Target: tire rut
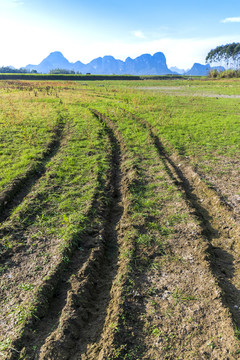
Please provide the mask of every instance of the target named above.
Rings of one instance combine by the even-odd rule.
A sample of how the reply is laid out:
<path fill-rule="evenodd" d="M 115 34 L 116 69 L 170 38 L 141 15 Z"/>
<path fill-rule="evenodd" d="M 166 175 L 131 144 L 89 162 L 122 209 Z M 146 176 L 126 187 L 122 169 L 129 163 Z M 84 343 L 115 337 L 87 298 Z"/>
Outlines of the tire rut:
<path fill-rule="evenodd" d="M 159 158 L 164 165 L 166 171 L 172 180 L 185 195 L 184 197 L 188 208 L 193 216 L 197 219 L 200 226 L 202 238 L 204 239 L 204 243 L 208 245 L 204 252 L 206 262 L 208 263 L 207 267 L 214 277 L 216 288 L 221 288 L 220 299 L 220 303 L 225 309 L 229 309 L 232 315 L 233 327 L 238 329 L 240 325 L 239 320 L 240 291 L 238 290 L 240 275 L 238 269 L 240 250 L 238 243 L 239 227 L 233 212 L 229 211 L 229 207 L 221 201 L 219 194 L 214 191 L 203 182 L 199 175 L 194 172 L 188 164 L 181 164 L 180 158 L 176 154 L 169 156 L 154 129 L 145 120 L 135 117 L 133 118 L 142 124 L 147 130 L 158 153 Z M 121 332 L 120 337 L 121 337 L 120 344 L 123 339 Z M 231 328 L 231 321 L 229 321 L 229 328 Z M 93 359 L 94 357 L 87 358 L 85 359 Z"/>
<path fill-rule="evenodd" d="M 222 202 L 221 196 L 205 184 L 197 173 L 195 173 L 189 165 L 183 163 L 182 159 L 179 158 L 177 154 L 168 155 L 162 143 L 152 127 L 148 122 L 131 114 L 135 120 L 139 121 L 148 131 L 168 174 L 175 183 L 185 194 L 186 200 L 193 210 L 193 214 L 198 218 L 202 229 L 202 233 L 208 242 L 209 246 L 207 252 L 207 260 L 210 265 L 211 270 L 222 292 L 221 296 L 223 304 L 229 309 L 232 315 L 234 326 L 240 327 L 240 315 L 239 311 L 240 305 L 240 291 L 239 287 L 240 275 L 239 267 L 240 249 L 238 242 L 240 232 L 240 228 L 235 215 L 228 205 Z"/>
<path fill-rule="evenodd" d="M 0 194 L 0 224 L 4 222 L 10 215 L 13 209 L 18 206 L 31 191 L 33 187 L 40 178 L 45 174 L 47 169 L 46 165 L 57 153 L 60 147 L 64 128 L 65 126 L 64 122 L 60 121 L 57 125 L 51 140 L 47 145 L 41 156 L 34 162 L 24 174 L 14 179 L 10 185 Z"/>
<path fill-rule="evenodd" d="M 100 340 L 107 314 L 107 309 L 111 298 L 110 293 L 111 288 L 118 269 L 118 239 L 119 223 L 123 213 L 121 181 L 122 177 L 120 165 L 121 163 L 121 151 L 119 142 L 115 136 L 113 131 L 105 122 L 103 118 L 98 112 L 91 110 L 103 125 L 112 145 L 111 164 L 111 172 L 109 176 L 109 202 L 102 221 L 102 228 L 91 238 L 92 248 L 90 251 L 88 260 L 85 257 L 85 262 L 79 260 L 79 253 L 73 257 L 72 264 L 63 280 L 59 285 L 59 292 L 51 302 L 51 305 L 47 314 L 36 331 L 36 341 L 31 343 L 28 349 L 29 359 L 81 359 L 83 354 L 87 352 L 88 347 Z M 30 347 L 39 345 L 39 340 L 41 344 L 41 348 L 36 351 L 34 355 L 31 352 Z M 52 319 L 47 321 L 46 317 Z"/>
<path fill-rule="evenodd" d="M 73 242 L 67 251 L 67 258 L 71 258 L 70 263 L 64 261 L 64 256 L 54 269 L 46 279 L 38 292 L 37 297 L 34 301 L 33 305 L 35 309 L 33 314 L 25 325 L 20 334 L 12 343 L 7 360 L 13 360 L 18 359 L 16 353 L 20 354 L 20 358 L 29 359 L 36 359 L 38 353 L 39 347 L 54 329 L 58 326 L 62 308 L 66 305 L 68 291 L 71 289 L 71 275 L 75 276 L 81 267 L 84 276 L 88 277 L 88 273 L 90 268 L 89 264 L 93 265 L 89 259 L 96 258 L 96 256 L 102 249 L 101 230 L 99 224 L 103 215 L 103 202 L 99 201 L 98 196 L 98 188 L 97 188 L 85 218 L 91 219 L 91 225 L 83 232 L 79 229 L 79 238 L 84 239 L 84 243 L 79 241 L 77 243 L 74 237 Z M 101 184 L 102 179 L 100 174 L 98 174 L 98 183 Z"/>

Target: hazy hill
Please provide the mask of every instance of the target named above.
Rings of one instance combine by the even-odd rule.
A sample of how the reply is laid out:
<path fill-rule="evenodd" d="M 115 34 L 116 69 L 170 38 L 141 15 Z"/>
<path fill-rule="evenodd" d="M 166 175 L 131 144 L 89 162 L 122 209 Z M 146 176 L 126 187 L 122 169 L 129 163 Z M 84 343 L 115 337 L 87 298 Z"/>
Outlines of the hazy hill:
<path fill-rule="evenodd" d="M 124 61 L 116 59 L 112 56 L 99 57 L 86 64 L 79 61 L 72 63 L 65 58 L 61 52 L 57 51 L 51 53 L 38 65 L 29 64 L 24 68 L 29 71 L 34 70 L 40 73 L 49 73 L 50 70 L 57 69 L 62 69 L 82 73 L 101 74 L 112 75 L 110 74 L 122 75 L 126 74 L 133 75 L 156 75 L 177 74 L 193 76 L 206 76 L 212 68 L 208 64 L 206 65 L 195 63 L 190 70 L 186 70 L 175 67 L 168 68 L 166 62 L 165 56 L 162 52 L 158 52 L 153 55 L 147 54 L 140 55 L 134 59 L 129 57 Z M 225 69 L 222 67 L 214 67 L 221 71 Z"/>
<path fill-rule="evenodd" d="M 189 70 L 179 69 L 178 67 L 174 66 L 175 67 L 170 67 L 170 70 L 175 73 L 182 75 L 185 74 L 186 70 L 187 71 Z"/>
<path fill-rule="evenodd" d="M 39 65 L 34 65 L 30 64 L 26 66 L 27 71 L 28 70 L 36 70 L 40 73 L 48 73 L 50 70 L 58 68 L 69 70 L 75 70 L 75 66 L 80 68 L 83 64 L 79 61 L 75 64 L 71 63 L 63 56 L 61 52 L 58 51 L 50 53 Z"/>
<path fill-rule="evenodd" d="M 198 63 L 194 63 L 194 64 L 190 70 L 185 73 L 187 75 L 198 76 L 196 75 L 202 76 L 206 76 L 210 72 L 211 68 L 209 64 L 205 65 L 203 65 Z"/>
<path fill-rule="evenodd" d="M 159 75 L 172 74 L 173 72 L 169 70 L 166 63 L 166 59 L 163 53 L 159 52 L 153 55 L 148 54 L 144 54 L 134 59 L 128 58 L 124 61 L 115 59 L 113 56 L 106 56 L 97 58 L 86 64 L 79 61 L 75 63 L 71 63 L 63 56 L 61 52 L 55 51 L 48 56 L 38 65 L 34 65 L 30 64 L 26 66 L 26 70 L 36 70 L 41 73 L 48 73 L 50 70 L 58 68 L 62 69 L 71 70 L 82 73 L 103 74 L 116 74 L 123 75 L 121 74 L 142 75 Z"/>

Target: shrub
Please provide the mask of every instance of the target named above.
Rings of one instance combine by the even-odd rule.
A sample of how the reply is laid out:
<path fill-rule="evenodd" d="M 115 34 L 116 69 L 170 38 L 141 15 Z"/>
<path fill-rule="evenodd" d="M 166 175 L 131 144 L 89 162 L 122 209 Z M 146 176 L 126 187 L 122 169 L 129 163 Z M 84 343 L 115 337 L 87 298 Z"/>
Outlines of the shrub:
<path fill-rule="evenodd" d="M 236 78 L 240 77 L 240 70 L 228 69 L 230 70 L 219 71 L 215 69 L 213 70 L 211 70 L 208 76 L 211 78 L 232 78 L 236 77 Z"/>

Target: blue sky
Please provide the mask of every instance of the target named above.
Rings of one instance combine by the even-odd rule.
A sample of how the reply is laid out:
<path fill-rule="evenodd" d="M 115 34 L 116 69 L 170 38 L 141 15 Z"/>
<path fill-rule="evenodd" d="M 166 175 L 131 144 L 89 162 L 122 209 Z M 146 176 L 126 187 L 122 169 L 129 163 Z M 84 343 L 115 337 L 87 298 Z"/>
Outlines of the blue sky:
<path fill-rule="evenodd" d="M 195 62 L 203 63 L 209 50 L 221 44 L 240 41 L 240 1 L 231 0 L 227 2 L 202 0 L 197 3 L 187 0 L 178 1 L 174 0 L 165 1 L 157 0 L 138 1 L 124 0 L 14 0 L 0 0 L 0 26 L 1 40 L 0 65 L 12 65 L 16 67 L 24 66 L 29 63 L 37 64 L 52 51 L 61 51 L 66 58 L 72 62 L 79 60 L 85 63 L 99 56 L 110 55 L 123 60 L 128 56 L 134 58 L 144 53 L 164 52 L 168 66 L 176 66 L 187 69 Z"/>

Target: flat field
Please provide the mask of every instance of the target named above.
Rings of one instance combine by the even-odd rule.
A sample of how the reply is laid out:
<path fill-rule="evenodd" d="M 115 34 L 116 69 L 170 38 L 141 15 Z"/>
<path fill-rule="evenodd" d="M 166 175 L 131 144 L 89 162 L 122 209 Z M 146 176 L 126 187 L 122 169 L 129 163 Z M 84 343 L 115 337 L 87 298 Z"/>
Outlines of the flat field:
<path fill-rule="evenodd" d="M 172 80 L 120 81 L 60 81 L 0 80 L 0 302 L 0 359 L 102 360 L 125 359 L 131 360 L 186 359 L 240 359 L 240 226 L 239 222 L 240 184 L 240 80 Z"/>

